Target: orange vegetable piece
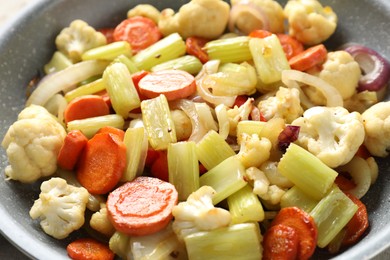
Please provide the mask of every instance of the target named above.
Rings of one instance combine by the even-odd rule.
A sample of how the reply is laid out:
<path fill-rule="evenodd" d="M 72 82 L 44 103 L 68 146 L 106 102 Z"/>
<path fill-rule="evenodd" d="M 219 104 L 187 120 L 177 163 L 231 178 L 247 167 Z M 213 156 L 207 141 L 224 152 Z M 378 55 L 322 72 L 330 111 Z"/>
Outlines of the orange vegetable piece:
<path fill-rule="evenodd" d="M 300 53 L 304 52 L 304 48 L 303 44 L 293 37 L 289 35 L 285 34 L 277 34 L 277 36 L 280 42 L 288 60 Z"/>
<path fill-rule="evenodd" d="M 124 139 L 125 131 L 124 131 L 121 129 L 116 128 L 111 126 L 106 126 L 101 128 L 100 128 L 96 134 L 103 133 L 109 133 L 116 134 L 120 139 L 121 140 L 123 141 Z"/>
<path fill-rule="evenodd" d="M 208 54 L 207 53 L 203 48 L 206 44 L 208 41 L 209 40 L 199 37 L 193 36 L 187 38 L 185 44 L 186 42 L 186 51 L 187 53 L 196 57 L 204 64 L 205 63 L 209 60 Z"/>
<path fill-rule="evenodd" d="M 103 97 L 96 95 L 85 95 L 76 98 L 69 102 L 64 112 L 64 117 L 65 123 L 67 123 L 74 120 L 106 115 L 110 113 L 109 107 L 103 98 Z"/>
<path fill-rule="evenodd" d="M 356 156 L 358 156 L 366 160 L 367 159 L 372 156 L 365 145 L 363 143 L 359 148 L 357 152 L 356 151 Z"/>
<path fill-rule="evenodd" d="M 259 30 L 255 30 L 251 32 L 250 32 L 248 36 L 250 37 L 257 38 L 265 38 L 272 35 L 272 33 L 271 32 L 266 30 L 258 29 Z"/>
<path fill-rule="evenodd" d="M 129 42 L 132 48 L 133 55 L 144 49 L 148 47 L 161 39 L 162 35 L 158 27 L 154 21 L 146 17 L 139 16 L 135 16 L 122 21 L 119 25 L 117 25 L 113 33 L 114 41 L 125 41 Z"/>
<path fill-rule="evenodd" d="M 81 185 L 87 189 L 91 194 L 105 194 L 111 191 L 119 182 L 122 176 L 126 166 L 126 146 L 117 134 L 105 133 L 95 134 L 88 142 L 80 158 L 76 174 L 77 174 L 77 178 Z"/>
<path fill-rule="evenodd" d="M 326 47 L 322 44 L 318 44 L 320 45 L 313 46 L 294 56 L 289 60 L 289 64 L 291 68 L 292 69 L 302 71 L 306 71 L 311 68 L 323 63 L 326 59 L 327 55 L 327 51 Z"/>
<path fill-rule="evenodd" d="M 82 152 L 88 141 L 88 138 L 79 130 L 71 130 L 67 135 L 64 140 L 64 142 L 61 148 L 57 157 L 57 164 L 62 168 L 66 170 L 73 170 Z"/>
<path fill-rule="evenodd" d="M 272 260 L 276 259 L 281 260 L 286 260 L 297 259 L 298 250 L 299 246 L 299 237 L 297 231 L 293 228 L 282 224 L 278 224 L 269 228 L 264 235 L 263 242 L 263 260 Z"/>
<path fill-rule="evenodd" d="M 163 181 L 157 178 L 141 176 L 117 188 L 108 195 L 107 204 L 108 216 L 115 229 L 131 236 L 139 236 L 152 234 L 166 227 L 172 219 L 172 209 L 178 202 L 178 194 L 174 186 L 168 182 Z"/>
<path fill-rule="evenodd" d="M 151 167 L 151 176 L 158 178 L 164 181 L 169 181 L 169 177 L 168 162 L 167 153 L 164 151 L 157 151 L 158 153 L 157 157 L 154 161 Z"/>
<path fill-rule="evenodd" d="M 175 99 L 185 98 L 191 95 L 196 92 L 196 84 L 194 76 L 185 71 L 179 70 L 163 70 L 161 71 L 152 72 L 146 75 L 140 80 L 138 84 L 140 93 L 145 96 L 149 98 L 155 98 L 161 94 L 165 95 L 168 101 L 177 100 Z"/>
<path fill-rule="evenodd" d="M 67 252 L 70 258 L 76 260 L 110 260 L 114 259 L 115 255 L 109 248 L 109 246 L 103 243 L 91 238 L 80 238 L 70 243 L 67 247 Z"/>
<path fill-rule="evenodd" d="M 335 184 L 343 191 L 347 191 L 352 189 L 356 187 L 356 184 L 350 179 L 345 176 L 341 173 L 339 173 L 335 180 Z"/>

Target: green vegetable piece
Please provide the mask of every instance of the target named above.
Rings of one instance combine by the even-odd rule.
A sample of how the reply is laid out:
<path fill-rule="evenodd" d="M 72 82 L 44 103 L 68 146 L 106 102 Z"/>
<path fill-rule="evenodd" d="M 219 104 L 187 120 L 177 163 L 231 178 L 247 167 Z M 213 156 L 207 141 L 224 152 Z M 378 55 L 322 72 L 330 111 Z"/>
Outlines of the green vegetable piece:
<path fill-rule="evenodd" d="M 209 42 L 205 45 L 205 49 L 208 55 L 210 60 L 219 60 L 223 63 L 234 62 L 238 62 L 236 63 L 252 60 L 252 56 L 249 47 L 249 42 L 250 38 L 246 36 L 240 36 L 238 37 L 229 38 L 214 40 Z"/>
<path fill-rule="evenodd" d="M 118 41 L 112 43 L 94 48 L 87 51 L 82 54 L 82 60 L 113 60 L 119 56 L 120 55 L 124 55 L 130 57 L 132 56 L 132 50 L 130 44 L 126 41 Z"/>
<path fill-rule="evenodd" d="M 54 73 L 52 72 L 57 72 L 66 68 L 73 64 L 71 60 L 65 55 L 59 51 L 55 51 L 51 59 L 44 67 L 44 72 L 47 74 Z"/>
<path fill-rule="evenodd" d="M 194 75 L 198 73 L 199 73 L 203 66 L 199 59 L 197 57 L 190 55 L 186 55 L 181 57 L 153 66 L 151 69 L 152 72 L 164 70 L 171 70 L 173 69 L 182 70 Z"/>
<path fill-rule="evenodd" d="M 280 204 L 281 208 L 289 207 L 293 207 L 294 206 L 300 208 L 306 212 L 310 212 L 317 204 L 318 202 L 319 201 L 314 199 L 307 195 L 303 192 L 296 186 L 293 186 L 293 187 L 286 191 L 282 197 L 281 198 Z"/>
<path fill-rule="evenodd" d="M 64 97 L 69 102 L 74 99 L 81 96 L 86 95 L 94 94 L 98 92 L 102 91 L 106 89 L 106 85 L 102 78 L 100 78 L 96 80 L 84 85 L 82 85 L 66 93 Z"/>

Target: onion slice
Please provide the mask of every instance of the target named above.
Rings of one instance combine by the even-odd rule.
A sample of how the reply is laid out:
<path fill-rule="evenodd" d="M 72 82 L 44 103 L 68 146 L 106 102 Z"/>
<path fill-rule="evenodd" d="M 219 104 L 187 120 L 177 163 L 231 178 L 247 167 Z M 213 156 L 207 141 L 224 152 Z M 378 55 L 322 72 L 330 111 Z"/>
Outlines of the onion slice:
<path fill-rule="evenodd" d="M 93 76 L 102 74 L 104 70 L 110 62 L 107 61 L 89 60 L 87 61 L 83 61 L 70 66 L 60 71 L 50 75 L 47 79 L 41 81 L 41 82 L 28 98 L 26 103 L 26 107 L 32 104 L 44 106 L 51 97 L 58 93 L 62 91 L 67 90 L 76 84 Z"/>
<path fill-rule="evenodd" d="M 326 107 L 332 107 L 343 106 L 343 100 L 338 90 L 334 87 L 328 83 L 321 79 L 317 77 L 304 72 L 299 71 L 295 70 L 283 70 L 282 73 L 282 81 L 286 86 L 290 87 L 294 87 L 299 89 L 301 93 L 303 92 L 299 86 L 300 85 L 295 82 L 299 82 L 309 86 L 315 87 L 316 88 L 323 93 L 327 101 Z"/>
<path fill-rule="evenodd" d="M 386 86 L 390 79 L 390 63 L 386 59 L 373 49 L 361 45 L 355 44 L 345 46 L 343 50 L 351 54 L 351 55 L 359 65 L 364 74 L 359 81 L 358 87 L 357 91 L 362 91 L 366 90 L 371 91 L 377 91 Z"/>

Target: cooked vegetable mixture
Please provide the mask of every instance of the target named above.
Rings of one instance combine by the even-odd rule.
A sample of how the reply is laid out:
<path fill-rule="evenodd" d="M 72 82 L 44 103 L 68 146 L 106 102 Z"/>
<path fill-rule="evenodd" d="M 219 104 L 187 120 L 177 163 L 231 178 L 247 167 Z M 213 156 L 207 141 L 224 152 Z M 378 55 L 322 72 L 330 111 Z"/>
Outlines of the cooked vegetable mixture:
<path fill-rule="evenodd" d="M 229 3 L 221 0 L 191 0 L 176 12 L 172 9 L 159 10 L 148 4 L 137 5 L 126 13 L 128 17 L 113 28 L 94 28 L 81 19 L 72 22 L 58 34 L 55 43 L 57 49 L 44 68 L 46 74 L 29 97 L 16 122 L 11 125 L 2 142 L 10 161 L 4 172 L 8 179 L 28 183 L 41 181 L 41 192 L 30 210 L 30 217 L 39 222 L 44 232 L 58 240 L 81 228 L 94 229 L 101 237 L 81 237 L 67 246 L 68 255 L 74 259 L 112 259 L 116 256 L 129 259 L 310 259 L 318 246 L 334 253 L 358 242 L 367 231 L 369 221 L 366 207 L 360 200 L 375 182 L 379 171 L 375 157 L 387 157 L 390 144 L 390 101 L 383 101 L 390 75 L 390 63 L 371 47 L 349 43 L 336 50 L 327 49 L 324 43 L 337 29 L 337 16 L 330 6 L 323 6 L 316 0 L 290 0 L 284 7 L 274 0 L 233 0 Z"/>

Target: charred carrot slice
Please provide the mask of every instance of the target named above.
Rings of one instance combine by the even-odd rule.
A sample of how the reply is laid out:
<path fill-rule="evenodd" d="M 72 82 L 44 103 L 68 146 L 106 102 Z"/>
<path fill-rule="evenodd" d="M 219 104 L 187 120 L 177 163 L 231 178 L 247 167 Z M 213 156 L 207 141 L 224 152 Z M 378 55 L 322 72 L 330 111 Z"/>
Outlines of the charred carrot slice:
<path fill-rule="evenodd" d="M 298 250 L 299 244 L 299 238 L 298 234 L 294 228 L 282 224 L 278 224 L 269 228 L 264 235 L 263 242 L 263 260 L 272 260 L 276 259 L 281 260 L 286 260 L 297 259 Z"/>
<path fill-rule="evenodd" d="M 281 209 L 273 221 L 272 220 L 271 226 L 278 225 L 280 224 L 294 228 L 298 235 L 299 240 L 299 244 L 297 258 L 300 259 L 309 259 L 313 254 L 315 250 L 317 242 L 318 231 L 315 223 L 312 217 L 307 213 L 301 209 L 297 207 L 287 207 Z"/>
<path fill-rule="evenodd" d="M 306 71 L 311 68 L 323 63 L 326 59 L 327 55 L 327 51 L 326 47 L 322 44 L 321 44 L 311 47 L 296 55 L 289 60 L 289 64 L 291 68 L 292 69 L 302 71 Z"/>
<path fill-rule="evenodd" d="M 116 134 L 108 133 L 107 132 L 94 135 L 88 142 L 81 155 L 77 169 L 76 175 L 79 182 L 83 186 L 92 194 L 105 194 L 112 190 L 118 183 L 122 176 L 126 166 L 126 147 L 125 145 Z"/>
<path fill-rule="evenodd" d="M 116 134 L 120 139 L 121 140 L 123 141 L 124 139 L 125 132 L 121 129 L 110 126 L 106 126 L 101 128 L 100 128 L 96 134 L 103 133 L 109 133 Z"/>
<path fill-rule="evenodd" d="M 81 131 L 77 130 L 71 130 L 67 135 L 64 140 L 64 142 L 61 148 L 57 157 L 57 164 L 62 168 L 68 170 L 73 170 L 77 162 L 79 157 L 87 143 L 88 139 Z"/>
<path fill-rule="evenodd" d="M 70 243 L 67 247 L 67 252 L 70 258 L 76 260 L 109 260 L 114 259 L 115 255 L 109 248 L 109 246 L 103 243 L 91 238 L 82 238 L 74 241 Z"/>
<path fill-rule="evenodd" d="M 209 59 L 207 52 L 202 48 L 207 44 L 208 40 L 200 37 L 192 36 L 194 37 L 188 37 L 186 40 L 186 51 L 187 53 L 196 57 L 203 63 L 206 63 Z"/>
<path fill-rule="evenodd" d="M 68 104 L 64 112 L 64 117 L 65 123 L 67 123 L 74 120 L 106 115 L 108 115 L 110 111 L 108 106 L 104 99 L 100 96 L 96 95 L 84 95 L 86 96 L 81 96 L 74 99 Z"/>
<path fill-rule="evenodd" d="M 119 231 L 129 235 L 136 236 L 146 235 L 154 233 L 166 227 L 172 218 L 172 208 L 178 203 L 178 193 L 173 185 L 157 178 L 142 176 L 128 182 L 111 192 L 108 197 L 107 202 L 108 217 L 115 228 Z"/>
<path fill-rule="evenodd" d="M 165 95 L 168 101 L 176 100 L 181 98 L 185 98 L 195 93 L 196 89 L 196 85 L 194 76 L 185 71 L 177 70 L 163 70 L 150 73 L 146 75 L 140 80 L 138 85 L 140 93 L 145 96 L 149 98 L 153 98 L 157 97 L 161 94 Z"/>
<path fill-rule="evenodd" d="M 133 55 L 144 49 L 148 47 L 162 38 L 162 35 L 158 27 L 154 21 L 146 17 L 139 16 L 135 16 L 127 19 L 121 22 L 115 29 L 113 35 L 114 41 L 125 41 L 129 42 L 132 48 Z"/>

